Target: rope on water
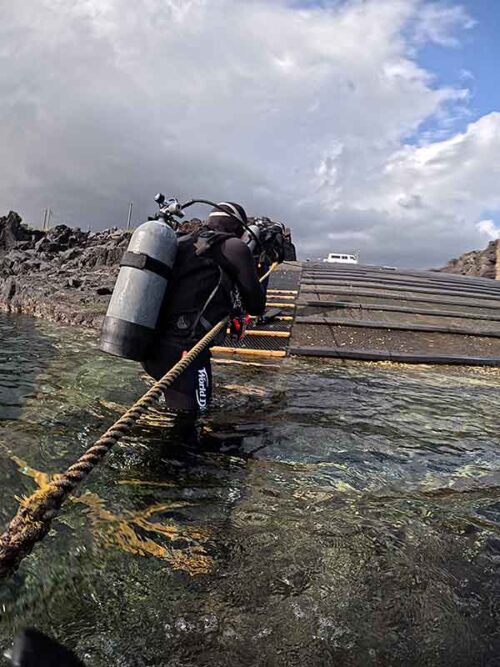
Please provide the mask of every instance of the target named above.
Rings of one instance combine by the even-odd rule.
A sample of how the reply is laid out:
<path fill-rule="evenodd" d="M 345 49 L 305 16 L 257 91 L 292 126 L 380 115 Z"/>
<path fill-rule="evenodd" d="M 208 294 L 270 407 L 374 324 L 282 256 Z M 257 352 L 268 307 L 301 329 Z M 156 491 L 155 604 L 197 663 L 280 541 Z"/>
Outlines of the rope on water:
<path fill-rule="evenodd" d="M 114 445 L 128 433 L 141 416 L 179 376 L 192 362 L 227 326 L 227 317 L 209 332 L 177 363 L 158 381 L 126 412 L 72 465 L 64 473 L 23 501 L 17 513 L 0 539 L 0 578 L 4 578 L 14 572 L 25 557 L 30 554 L 35 544 L 42 539 L 49 531 L 52 519 L 56 516 L 63 503 L 73 492 L 76 488 L 102 460 Z"/>
<path fill-rule="evenodd" d="M 29 497 L 22 500 L 17 513 L 0 538 L 0 579 L 8 577 L 16 571 L 24 558 L 30 554 L 36 543 L 42 540 L 49 531 L 52 520 L 58 513 L 63 503 L 77 487 L 104 458 L 114 445 L 130 432 L 133 426 L 144 413 L 196 358 L 226 328 L 229 318 L 225 318 L 211 329 L 198 343 L 158 381 L 129 409 L 73 464 L 63 474 L 59 475 L 45 487 L 37 491 Z M 274 263 L 269 270 L 261 279 L 262 282 L 278 266 Z"/>

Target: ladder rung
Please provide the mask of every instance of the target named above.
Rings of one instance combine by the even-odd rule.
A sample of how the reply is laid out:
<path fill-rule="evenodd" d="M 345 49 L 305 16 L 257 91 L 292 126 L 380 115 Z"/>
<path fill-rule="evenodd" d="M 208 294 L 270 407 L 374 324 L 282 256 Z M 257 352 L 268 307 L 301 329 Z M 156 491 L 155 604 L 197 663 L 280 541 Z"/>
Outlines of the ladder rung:
<path fill-rule="evenodd" d="M 290 338 L 290 332 L 286 331 L 264 330 L 260 330 L 252 329 L 245 332 L 245 336 L 256 336 L 269 337 L 273 337 Z M 226 331 L 227 334 L 230 334 L 230 330 L 229 327 Z"/>
<path fill-rule="evenodd" d="M 283 299 L 292 300 L 296 299 L 297 295 L 296 294 L 292 295 L 288 294 L 282 294 L 270 293 L 268 290 L 267 295 L 270 298 Z"/>
<path fill-rule="evenodd" d="M 253 356 L 286 357 L 286 351 L 282 350 L 265 350 L 242 348 L 234 348 L 218 346 L 211 347 L 211 351 L 215 353 L 230 354 Z"/>
<path fill-rule="evenodd" d="M 252 329 L 246 331 L 246 335 L 251 336 L 277 337 L 286 338 L 290 338 L 290 332 L 288 331 L 263 330 Z"/>
<path fill-rule="evenodd" d="M 283 303 L 273 302 L 269 302 L 265 305 L 268 307 L 290 308 L 295 308 L 295 303 Z"/>

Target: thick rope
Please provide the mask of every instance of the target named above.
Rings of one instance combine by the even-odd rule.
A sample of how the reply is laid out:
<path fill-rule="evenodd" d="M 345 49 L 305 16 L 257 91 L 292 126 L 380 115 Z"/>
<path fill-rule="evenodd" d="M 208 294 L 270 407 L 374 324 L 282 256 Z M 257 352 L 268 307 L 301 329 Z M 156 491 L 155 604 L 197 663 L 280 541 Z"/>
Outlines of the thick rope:
<path fill-rule="evenodd" d="M 49 531 L 52 520 L 58 513 L 63 503 L 73 492 L 76 488 L 104 458 L 114 445 L 131 431 L 132 427 L 145 412 L 197 357 L 227 327 L 227 317 L 211 329 L 198 343 L 158 381 L 130 408 L 73 464 L 62 474 L 58 476 L 45 487 L 37 491 L 28 498 L 22 500 L 18 511 L 0 538 L 0 579 L 8 577 L 17 570 L 22 560 L 30 554 L 36 543 L 42 540 Z M 261 279 L 262 282 L 277 267 L 274 263 L 269 270 Z"/>

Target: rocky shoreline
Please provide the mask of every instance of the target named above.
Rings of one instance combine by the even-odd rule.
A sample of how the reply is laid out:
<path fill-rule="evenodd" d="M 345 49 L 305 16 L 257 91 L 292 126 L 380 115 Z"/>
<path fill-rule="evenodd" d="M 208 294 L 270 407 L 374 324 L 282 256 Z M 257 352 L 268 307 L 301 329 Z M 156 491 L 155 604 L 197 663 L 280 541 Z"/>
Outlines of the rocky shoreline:
<path fill-rule="evenodd" d="M 500 279 L 500 240 L 495 240 L 490 242 L 484 250 L 477 250 L 464 253 L 460 257 L 452 259 L 443 267 L 439 271 L 441 272 L 495 279 Z"/>
<path fill-rule="evenodd" d="M 130 238 L 130 232 L 115 228 L 97 232 L 88 232 L 59 225 L 47 231 L 28 228 L 17 213 L 11 211 L 8 215 L 0 218 L 0 311 L 33 315 L 55 322 L 98 330 L 101 326 L 119 269 L 119 263 Z M 438 271 L 491 278 L 495 278 L 500 259 L 500 241 L 492 241 L 484 251 L 472 251 L 452 260 Z M 184 224 L 190 228 L 198 226 L 201 221 L 194 219 Z"/>
<path fill-rule="evenodd" d="M 119 268 L 120 259 L 129 242 L 130 233 L 122 230 L 112 229 L 99 232 L 87 232 L 61 225 L 44 232 L 26 227 L 17 213 L 11 212 L 0 220 L 0 311 L 28 314 L 55 322 L 95 329 L 100 328 Z"/>
<path fill-rule="evenodd" d="M 27 314 L 46 319 L 54 322 L 100 330 L 119 269 L 120 261 L 130 239 L 131 233 L 117 228 L 96 232 L 85 232 L 78 228 L 72 229 L 63 224 L 45 231 L 28 228 L 16 212 L 11 211 L 8 215 L 0 218 L 0 311 Z M 190 232 L 200 226 L 201 220 L 194 218 L 183 223 L 183 229 Z"/>

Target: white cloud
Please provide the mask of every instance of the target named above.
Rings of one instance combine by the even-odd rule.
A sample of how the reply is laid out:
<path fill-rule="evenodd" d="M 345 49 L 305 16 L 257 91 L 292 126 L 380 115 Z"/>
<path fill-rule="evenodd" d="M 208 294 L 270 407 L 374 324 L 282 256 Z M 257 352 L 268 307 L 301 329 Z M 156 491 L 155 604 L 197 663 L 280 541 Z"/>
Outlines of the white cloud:
<path fill-rule="evenodd" d="M 467 103 L 466 91 L 436 86 L 432 74 L 419 67 L 415 47 L 427 40 L 450 45 L 456 38 L 456 29 L 471 27 L 463 9 L 415 0 L 357 0 L 306 7 L 280 0 L 44 0 L 33 3 L 10 3 L 0 0 L 3 5 L 0 29 L 0 140 L 3 156 L 0 171 L 0 209 L 15 208 L 33 220 L 39 221 L 43 207 L 51 205 L 59 219 L 102 227 L 125 221 L 129 201 L 135 201 L 135 215 L 144 216 L 153 209 L 150 199 L 159 189 L 186 198 L 194 195 L 243 201 L 250 213 L 270 214 L 291 224 L 303 256 L 324 252 L 328 243 L 342 243 L 342 249 L 359 248 L 365 261 L 426 265 L 439 263 L 482 240 L 476 224 L 485 209 L 499 206 L 496 195 L 499 121 L 495 113 L 479 120 L 463 134 L 439 142 L 411 145 L 405 144 L 424 121 L 435 116 L 443 127 L 450 113 Z"/>
<path fill-rule="evenodd" d="M 495 240 L 500 239 L 500 227 L 496 226 L 495 222 L 490 219 L 480 220 L 476 225 L 480 233 L 486 236 L 491 240 Z"/>
<path fill-rule="evenodd" d="M 421 6 L 420 10 L 415 20 L 414 31 L 414 36 L 417 42 L 421 43 L 432 42 L 442 46 L 459 46 L 460 42 L 456 35 L 457 28 L 470 29 L 474 27 L 475 22 L 468 14 L 464 7 L 460 5 L 449 5 L 442 3 L 429 3 Z"/>

